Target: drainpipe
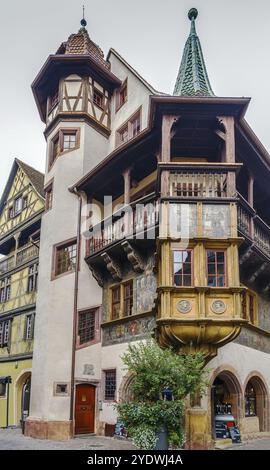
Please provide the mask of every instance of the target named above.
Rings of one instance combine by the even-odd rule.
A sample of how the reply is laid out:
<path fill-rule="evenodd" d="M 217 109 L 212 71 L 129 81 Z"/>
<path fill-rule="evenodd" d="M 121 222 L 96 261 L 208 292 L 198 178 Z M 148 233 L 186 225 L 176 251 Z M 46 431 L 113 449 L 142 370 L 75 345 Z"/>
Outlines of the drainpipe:
<path fill-rule="evenodd" d="M 7 390 L 7 398 L 6 415 L 6 428 L 10 427 L 9 426 L 9 385 L 11 382 L 12 381 L 11 376 L 9 376 L 6 378 Z"/>
<path fill-rule="evenodd" d="M 73 330 L 72 351 L 71 374 L 71 389 L 70 393 L 71 398 L 70 401 L 70 420 L 72 424 L 72 438 L 74 435 L 74 406 L 75 402 L 74 398 L 75 392 L 75 367 L 76 351 L 77 329 L 78 292 L 79 274 L 80 253 L 81 249 L 81 215 L 82 201 L 82 197 L 77 190 L 77 188 L 75 188 L 71 191 L 76 194 L 78 198 L 78 209 L 77 232 L 77 247 L 76 266 L 75 271 L 74 294 L 74 300 L 73 323 Z"/>

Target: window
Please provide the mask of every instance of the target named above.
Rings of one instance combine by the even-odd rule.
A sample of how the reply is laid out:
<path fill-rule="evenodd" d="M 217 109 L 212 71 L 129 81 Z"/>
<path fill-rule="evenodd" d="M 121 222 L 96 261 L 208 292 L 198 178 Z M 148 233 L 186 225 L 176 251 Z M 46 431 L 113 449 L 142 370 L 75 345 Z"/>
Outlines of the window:
<path fill-rule="evenodd" d="M 6 394 L 6 383 L 4 382 L 0 382 L 0 396 L 1 398 L 5 398 Z"/>
<path fill-rule="evenodd" d="M 11 289 L 11 278 L 10 276 L 5 278 L 0 281 L 0 303 L 2 303 L 6 302 L 10 299 Z"/>
<path fill-rule="evenodd" d="M 63 382 L 57 383 L 55 381 L 54 386 L 54 396 L 69 396 L 70 392 L 70 388 L 69 383 L 61 383 Z"/>
<path fill-rule="evenodd" d="M 132 315 L 133 303 L 133 281 L 129 281 L 123 285 L 124 300 L 123 311 L 123 316 L 126 317 Z"/>
<path fill-rule="evenodd" d="M 124 143 L 138 135 L 141 130 L 141 113 L 142 112 L 138 111 L 117 131 L 116 138 L 116 143 L 119 145 Z"/>
<path fill-rule="evenodd" d="M 251 382 L 248 382 L 245 393 L 245 416 L 256 416 L 256 393 L 254 388 Z"/>
<path fill-rule="evenodd" d="M 30 315 L 26 315 L 25 322 L 25 330 L 24 339 L 27 340 L 32 340 L 34 335 L 34 314 L 28 314 Z"/>
<path fill-rule="evenodd" d="M 117 319 L 120 317 L 120 313 L 121 295 L 121 290 L 120 286 L 115 286 L 117 287 L 112 288 L 112 320 Z"/>
<path fill-rule="evenodd" d="M 107 370 L 109 371 L 104 371 L 105 380 L 104 399 L 107 400 L 115 400 L 116 390 L 116 370 Z"/>
<path fill-rule="evenodd" d="M 29 293 L 37 290 L 38 274 L 38 263 L 36 263 L 29 267 L 28 274 L 28 285 L 27 292 Z"/>
<path fill-rule="evenodd" d="M 76 265 L 77 249 L 76 241 L 73 240 L 72 242 L 66 243 L 55 248 L 56 252 L 55 253 L 55 275 L 57 276 L 67 272 L 71 272 L 75 270 Z"/>
<path fill-rule="evenodd" d="M 21 195 L 16 198 L 15 199 L 13 204 L 12 207 L 9 208 L 9 218 L 13 218 L 20 214 L 27 206 L 27 197 Z"/>
<path fill-rule="evenodd" d="M 101 92 L 94 88 L 93 95 L 93 101 L 95 105 L 96 105 L 102 109 L 104 108 L 104 96 Z"/>
<path fill-rule="evenodd" d="M 191 286 L 193 282 L 193 254 L 191 250 L 174 250 L 173 253 L 173 267 L 174 285 L 183 287 L 184 286 Z"/>
<path fill-rule="evenodd" d="M 116 111 L 117 111 L 124 105 L 127 100 L 127 80 L 125 80 L 125 81 L 118 92 L 117 91 L 116 98 Z"/>
<path fill-rule="evenodd" d="M 97 326 L 96 323 L 97 311 L 96 309 L 92 309 L 87 311 L 81 312 L 79 312 L 78 319 L 78 335 L 79 345 L 82 345 L 88 343 L 95 340 L 96 336 L 96 330 Z"/>
<path fill-rule="evenodd" d="M 8 345 L 10 336 L 10 324 L 11 324 L 10 320 L 6 320 L 8 321 L 4 321 L 0 322 L 0 347 L 5 347 Z"/>
<path fill-rule="evenodd" d="M 217 251 L 207 250 L 207 275 L 208 279 L 207 283 L 209 287 L 222 287 L 226 286 L 226 268 L 225 251 Z"/>
<path fill-rule="evenodd" d="M 49 166 L 50 168 L 56 159 L 61 153 L 69 151 L 79 147 L 79 129 L 60 129 L 57 133 L 53 138 L 51 142 L 51 146 L 49 162 Z"/>
<path fill-rule="evenodd" d="M 49 211 L 52 207 L 53 195 L 53 182 L 52 182 L 48 184 L 45 189 L 45 211 Z"/>

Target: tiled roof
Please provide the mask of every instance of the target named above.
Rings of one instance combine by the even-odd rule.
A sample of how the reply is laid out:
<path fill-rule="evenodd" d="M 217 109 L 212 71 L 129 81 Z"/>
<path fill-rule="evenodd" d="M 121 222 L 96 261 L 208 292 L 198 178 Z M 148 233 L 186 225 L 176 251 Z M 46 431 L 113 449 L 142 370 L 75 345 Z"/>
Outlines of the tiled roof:
<path fill-rule="evenodd" d="M 69 37 L 67 42 L 63 43 L 60 47 L 57 52 L 59 54 L 82 55 L 89 55 L 105 67 L 109 69 L 111 65 L 104 58 L 104 54 L 100 47 L 96 43 L 90 39 L 88 32 L 84 26 L 82 26 L 77 34 L 73 34 Z"/>
<path fill-rule="evenodd" d="M 198 14 L 197 9 L 193 8 L 189 11 L 188 16 L 191 21 L 191 28 L 189 36 L 186 42 L 181 63 L 174 90 L 174 95 L 181 96 L 214 96 L 208 76 L 199 38 L 197 35 L 195 25 L 195 20 Z"/>
<path fill-rule="evenodd" d="M 35 169 L 27 164 L 16 158 L 15 160 L 18 165 L 20 166 L 23 171 L 28 177 L 33 186 L 41 197 L 45 198 L 44 189 L 44 174 Z"/>

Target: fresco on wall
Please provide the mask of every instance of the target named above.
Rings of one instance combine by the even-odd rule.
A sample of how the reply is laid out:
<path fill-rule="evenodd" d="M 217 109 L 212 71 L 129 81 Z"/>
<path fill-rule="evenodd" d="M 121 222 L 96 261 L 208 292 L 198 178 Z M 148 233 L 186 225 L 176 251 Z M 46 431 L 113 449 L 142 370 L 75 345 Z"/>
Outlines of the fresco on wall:
<path fill-rule="evenodd" d="M 104 346 L 118 343 L 129 342 L 133 340 L 137 340 L 142 339 L 150 335 L 155 327 L 155 319 L 151 316 L 147 316 L 142 318 L 132 319 L 128 322 L 116 325 L 104 325 L 103 330 L 103 338 L 102 343 Z"/>
<path fill-rule="evenodd" d="M 179 238 L 186 239 L 193 238 L 197 236 L 197 204 L 170 204 L 169 220 L 170 228 L 170 236 L 174 238 Z"/>
<path fill-rule="evenodd" d="M 136 281 L 136 311 L 133 313 L 141 313 L 151 311 L 154 305 L 154 301 L 156 297 L 156 293 L 157 285 L 156 279 L 152 272 L 148 274 L 145 274 L 136 278 L 135 283 Z"/>
<path fill-rule="evenodd" d="M 203 236 L 211 238 L 226 238 L 230 237 L 231 232 L 230 221 L 230 205 L 221 205 L 203 204 Z"/>

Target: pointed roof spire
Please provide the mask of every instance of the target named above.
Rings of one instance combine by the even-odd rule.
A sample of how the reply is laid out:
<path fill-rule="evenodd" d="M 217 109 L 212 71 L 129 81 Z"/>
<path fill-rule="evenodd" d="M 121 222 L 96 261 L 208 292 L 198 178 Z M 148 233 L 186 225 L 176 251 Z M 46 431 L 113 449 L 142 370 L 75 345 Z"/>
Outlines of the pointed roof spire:
<path fill-rule="evenodd" d="M 198 12 L 196 8 L 191 8 L 188 13 L 188 17 L 191 22 L 191 27 L 189 36 L 186 42 L 181 63 L 178 74 L 173 94 L 177 96 L 214 96 L 213 90 L 212 90 L 208 76 L 199 38 L 196 33 L 195 20 L 198 16 Z"/>

